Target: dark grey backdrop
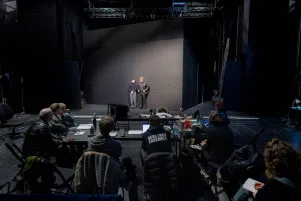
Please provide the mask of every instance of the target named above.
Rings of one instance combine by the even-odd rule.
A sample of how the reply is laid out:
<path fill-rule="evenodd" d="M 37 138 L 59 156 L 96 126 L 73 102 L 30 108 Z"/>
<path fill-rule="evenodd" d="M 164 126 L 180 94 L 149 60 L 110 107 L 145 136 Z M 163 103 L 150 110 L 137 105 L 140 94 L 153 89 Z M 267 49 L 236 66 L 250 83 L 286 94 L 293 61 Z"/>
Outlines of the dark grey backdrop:
<path fill-rule="evenodd" d="M 84 65 L 83 78 L 85 81 L 84 87 L 86 98 L 88 103 L 99 104 L 115 103 L 120 104 L 128 104 L 128 96 L 127 92 L 131 78 L 135 78 L 138 80 L 140 76 L 144 76 L 151 88 L 151 91 L 148 100 L 148 107 L 151 108 L 163 105 L 173 110 L 179 110 L 182 106 L 182 85 L 183 63 L 183 22 L 180 18 L 175 20 L 162 20 L 105 29 L 90 31 L 84 33 L 85 61 Z"/>

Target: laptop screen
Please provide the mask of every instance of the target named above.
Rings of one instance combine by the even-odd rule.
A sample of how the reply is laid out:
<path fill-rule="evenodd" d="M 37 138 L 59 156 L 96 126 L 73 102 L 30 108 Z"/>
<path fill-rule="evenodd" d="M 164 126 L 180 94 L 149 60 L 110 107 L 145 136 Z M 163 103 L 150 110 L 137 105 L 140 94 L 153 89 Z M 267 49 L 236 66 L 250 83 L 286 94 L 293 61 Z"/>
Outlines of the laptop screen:
<path fill-rule="evenodd" d="M 143 124 L 143 133 L 147 131 L 150 126 L 149 124 Z"/>

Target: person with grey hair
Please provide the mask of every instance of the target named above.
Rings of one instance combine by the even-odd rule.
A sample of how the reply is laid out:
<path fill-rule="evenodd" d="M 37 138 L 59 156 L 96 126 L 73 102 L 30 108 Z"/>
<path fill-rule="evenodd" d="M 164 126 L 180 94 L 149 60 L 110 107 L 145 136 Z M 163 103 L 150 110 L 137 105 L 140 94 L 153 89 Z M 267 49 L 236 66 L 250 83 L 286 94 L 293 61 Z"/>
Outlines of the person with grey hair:
<path fill-rule="evenodd" d="M 49 123 L 53 118 L 53 113 L 51 109 L 49 108 L 45 108 L 40 111 L 38 121 L 31 125 L 25 134 L 25 138 L 23 144 L 23 152 L 26 157 L 31 156 L 40 156 L 46 158 L 46 159 L 52 156 L 59 156 L 61 152 L 60 147 L 61 143 L 59 142 L 60 138 L 57 138 L 57 141 L 55 140 L 53 135 L 51 132 L 51 128 L 49 127 Z"/>

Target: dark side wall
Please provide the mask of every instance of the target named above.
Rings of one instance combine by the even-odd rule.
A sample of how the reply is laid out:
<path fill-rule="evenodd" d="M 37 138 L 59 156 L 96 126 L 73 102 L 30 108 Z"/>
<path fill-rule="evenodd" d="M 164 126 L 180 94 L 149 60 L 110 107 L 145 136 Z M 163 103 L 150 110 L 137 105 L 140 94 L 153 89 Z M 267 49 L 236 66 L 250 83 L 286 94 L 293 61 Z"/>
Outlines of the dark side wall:
<path fill-rule="evenodd" d="M 293 67 L 288 62 L 289 55 L 292 51 L 288 51 L 289 47 L 288 30 L 288 1 L 264 1 L 257 0 L 251 1 L 250 8 L 249 31 L 246 66 L 246 105 L 250 113 L 263 115 L 266 114 L 271 115 L 286 112 L 292 102 L 291 97 L 291 91 L 292 87 L 291 82 L 292 78 L 291 76 Z"/>
<path fill-rule="evenodd" d="M 213 79 L 213 54 L 214 48 L 213 35 L 213 28 L 212 30 L 214 24 L 212 19 L 185 19 L 183 28 L 184 32 L 183 49 L 183 91 L 182 95 L 183 105 L 183 109 L 187 109 L 193 107 L 198 104 L 204 102 L 211 100 L 212 95 Z"/>
<path fill-rule="evenodd" d="M 18 67 L 21 75 L 24 79 L 24 101 L 25 111 L 31 113 L 37 112 L 41 109 L 47 107 L 54 102 L 64 102 L 72 109 L 80 108 L 80 94 L 79 77 L 82 43 L 82 19 L 80 12 L 82 6 L 68 1 L 57 1 L 47 0 L 40 2 L 32 0 L 18 1 L 19 41 L 20 47 L 17 52 L 17 57 L 19 62 Z"/>
<path fill-rule="evenodd" d="M 84 34 L 85 60 L 83 73 L 83 77 L 85 84 L 84 89 L 88 103 L 99 104 L 105 105 L 109 103 L 123 104 L 128 105 L 128 88 L 132 77 L 138 81 L 141 76 L 145 78 L 151 89 L 148 100 L 148 108 L 153 108 L 163 105 L 173 110 L 179 110 L 182 106 L 182 84 L 183 62 L 183 22 L 180 18 L 175 20 L 161 20 L 138 24 L 128 25 L 104 29 L 85 32 Z"/>

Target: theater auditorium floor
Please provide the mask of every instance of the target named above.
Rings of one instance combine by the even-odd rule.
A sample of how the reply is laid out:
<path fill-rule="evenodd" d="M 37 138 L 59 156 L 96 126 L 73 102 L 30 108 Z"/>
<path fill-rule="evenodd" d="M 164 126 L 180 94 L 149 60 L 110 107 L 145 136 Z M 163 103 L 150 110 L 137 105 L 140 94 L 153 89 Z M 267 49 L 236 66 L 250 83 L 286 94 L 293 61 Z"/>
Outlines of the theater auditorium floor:
<path fill-rule="evenodd" d="M 259 151 L 263 151 L 266 142 L 275 137 L 288 142 L 298 151 L 301 152 L 301 132 L 290 128 L 287 128 L 280 124 L 278 120 L 274 119 L 260 118 L 254 118 L 242 113 L 233 112 L 229 111 L 228 114 L 230 116 L 231 122 L 230 126 L 233 130 L 235 137 L 235 145 L 242 146 L 248 143 L 257 133 L 262 128 L 266 128 L 264 134 L 256 142 Z M 5 147 L 2 140 L 0 143 L 0 185 L 11 180 L 18 169 L 17 165 L 17 161 L 11 153 Z M 123 151 L 123 155 L 132 157 L 134 163 L 138 166 L 139 176 L 142 172 L 139 156 L 139 151 L 141 144 L 140 142 L 126 141 L 122 141 Z M 85 104 L 83 109 L 71 112 L 76 116 L 84 116 L 91 115 L 95 112 L 99 115 L 105 115 L 107 111 L 107 106 Z M 37 115 L 23 114 L 15 115 L 14 120 L 20 120 L 24 122 L 26 131 L 32 122 L 33 123 L 38 117 Z M 209 111 L 213 109 L 211 105 L 206 104 L 202 106 L 201 112 L 204 116 L 208 115 Z M 148 110 L 143 111 L 139 110 L 131 110 L 132 115 L 138 115 L 141 113 L 147 113 Z M 9 131 L 2 127 L 0 130 L 0 137 L 5 135 Z M 23 140 L 22 138 L 15 138 L 15 143 L 21 147 Z M 134 129 L 139 129 L 140 124 L 134 123 L 130 126 Z M 78 119 L 79 123 L 85 123 L 88 120 Z M 172 111 L 171 114 L 179 114 L 179 111 Z"/>

